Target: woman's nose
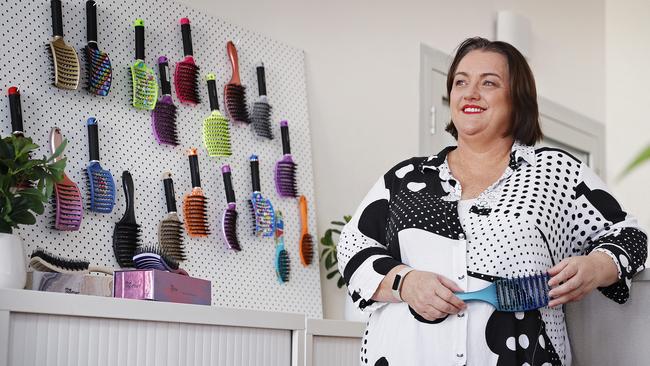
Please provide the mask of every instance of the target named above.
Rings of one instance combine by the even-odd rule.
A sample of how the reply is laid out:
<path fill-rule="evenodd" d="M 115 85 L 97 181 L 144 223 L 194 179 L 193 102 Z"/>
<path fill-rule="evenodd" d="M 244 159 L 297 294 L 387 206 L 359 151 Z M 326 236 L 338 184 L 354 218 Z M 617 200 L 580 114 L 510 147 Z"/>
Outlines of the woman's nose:
<path fill-rule="evenodd" d="M 476 85 L 472 85 L 465 89 L 465 95 L 462 97 L 467 100 L 472 100 L 472 101 L 481 99 L 480 98 L 480 94 L 478 89 Z"/>

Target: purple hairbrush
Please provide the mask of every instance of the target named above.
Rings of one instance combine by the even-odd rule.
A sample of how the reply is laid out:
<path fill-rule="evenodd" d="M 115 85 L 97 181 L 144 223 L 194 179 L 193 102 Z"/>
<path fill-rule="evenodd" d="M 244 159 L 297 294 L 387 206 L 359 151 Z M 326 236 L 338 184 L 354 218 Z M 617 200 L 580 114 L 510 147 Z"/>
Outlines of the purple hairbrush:
<path fill-rule="evenodd" d="M 277 193 L 282 197 L 297 197 L 296 176 L 296 165 L 293 160 L 290 149 L 290 145 L 288 125 L 288 121 L 284 120 L 281 123 L 281 131 L 283 151 L 283 158 L 276 163 L 275 170 L 275 181 Z"/>
<path fill-rule="evenodd" d="M 151 115 L 152 130 L 155 138 L 159 144 L 163 144 L 175 146 L 179 145 L 176 122 L 177 108 L 174 104 L 171 94 L 171 85 L 169 75 L 168 59 L 164 56 L 160 56 L 158 62 L 161 85 L 161 95 Z"/>
<path fill-rule="evenodd" d="M 235 193 L 232 187 L 231 174 L 231 170 L 229 165 L 226 164 L 222 166 L 222 173 L 228 206 L 227 207 L 223 214 L 222 221 L 222 233 L 225 241 L 229 249 L 240 251 L 241 249 L 237 236 L 236 229 L 236 223 L 237 217 Z"/>

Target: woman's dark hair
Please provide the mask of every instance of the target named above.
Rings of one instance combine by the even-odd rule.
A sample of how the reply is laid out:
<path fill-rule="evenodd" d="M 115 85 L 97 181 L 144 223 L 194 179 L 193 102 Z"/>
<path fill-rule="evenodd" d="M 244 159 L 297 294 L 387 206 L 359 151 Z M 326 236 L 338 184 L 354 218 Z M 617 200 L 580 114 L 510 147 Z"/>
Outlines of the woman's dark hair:
<path fill-rule="evenodd" d="M 461 60 L 470 52 L 476 50 L 487 52 L 493 52 L 503 55 L 507 61 L 509 73 L 510 96 L 512 101 L 512 118 L 510 128 L 505 135 L 511 135 L 523 144 L 531 146 L 542 139 L 543 135 L 540 126 L 535 81 L 531 70 L 523 55 L 514 47 L 508 43 L 500 41 L 492 41 L 479 37 L 465 39 L 459 46 L 450 67 L 447 76 L 447 94 L 450 95 L 453 85 L 454 75 Z M 446 130 L 457 140 L 458 132 L 451 120 L 446 126 Z"/>

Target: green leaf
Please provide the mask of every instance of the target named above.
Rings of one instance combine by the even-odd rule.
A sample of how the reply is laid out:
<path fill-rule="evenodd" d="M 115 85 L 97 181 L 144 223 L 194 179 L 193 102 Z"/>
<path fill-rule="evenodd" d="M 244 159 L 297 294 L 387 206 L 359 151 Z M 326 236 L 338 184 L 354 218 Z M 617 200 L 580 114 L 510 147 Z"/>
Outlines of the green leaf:
<path fill-rule="evenodd" d="M 337 261 L 336 257 L 333 252 L 330 252 L 325 258 L 325 266 L 328 270 L 329 269 L 336 265 L 338 261 Z"/>
<path fill-rule="evenodd" d="M 333 230 L 331 231 L 340 235 L 341 233 L 341 231 L 336 229 L 330 229 Z"/>
<path fill-rule="evenodd" d="M 338 288 L 342 288 L 345 284 L 345 282 L 343 278 L 344 277 L 339 277 L 338 281 L 337 282 L 337 286 Z"/>
<path fill-rule="evenodd" d="M 346 223 L 339 221 L 332 221 L 331 224 L 335 225 L 344 226 Z"/>
<path fill-rule="evenodd" d="M 650 159 L 650 144 L 645 149 L 641 151 L 627 167 L 623 171 L 616 180 L 620 180 L 632 171 L 636 169 L 636 168 Z"/>
<path fill-rule="evenodd" d="M 61 156 L 67 144 L 67 139 L 64 139 L 60 145 L 59 145 L 55 151 L 47 160 L 48 163 Z"/>
<path fill-rule="evenodd" d="M 345 214 L 344 219 L 347 224 L 348 221 L 349 223 L 352 217 L 351 215 L 346 215 Z"/>
<path fill-rule="evenodd" d="M 333 277 L 339 273 L 338 270 L 334 270 L 336 271 L 333 271 L 327 274 L 326 278 L 328 279 L 332 279 Z"/>
<path fill-rule="evenodd" d="M 36 220 L 35 216 L 28 211 L 24 210 L 19 210 L 21 211 L 14 211 L 10 216 L 13 221 L 17 224 L 30 225 L 36 224 Z"/>

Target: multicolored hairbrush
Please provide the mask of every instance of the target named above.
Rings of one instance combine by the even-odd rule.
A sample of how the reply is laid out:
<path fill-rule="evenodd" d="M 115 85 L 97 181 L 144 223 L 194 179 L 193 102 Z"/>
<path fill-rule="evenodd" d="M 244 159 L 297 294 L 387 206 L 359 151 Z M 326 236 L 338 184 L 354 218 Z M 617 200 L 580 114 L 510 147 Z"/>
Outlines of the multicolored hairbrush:
<path fill-rule="evenodd" d="M 216 85 L 216 78 L 215 74 L 211 73 L 206 76 L 211 114 L 203 120 L 203 142 L 210 157 L 217 157 L 230 156 L 232 153 L 231 149 L 230 128 L 229 120 L 220 112 L 219 107 Z"/>
<path fill-rule="evenodd" d="M 184 196 L 183 208 L 186 230 L 190 237 L 207 237 L 210 233 L 208 224 L 207 207 L 207 200 L 201 188 L 199 166 L 197 152 L 197 148 L 190 148 L 188 152 L 190 167 L 192 186 L 192 191 Z"/>
<path fill-rule="evenodd" d="M 134 23 L 135 35 L 135 42 L 136 54 L 135 61 L 130 67 L 131 71 L 132 91 L 132 104 L 136 109 L 154 110 L 158 96 L 158 85 L 155 77 L 155 73 L 152 68 L 145 64 L 145 34 L 144 21 L 141 19 L 136 19 Z"/>
<path fill-rule="evenodd" d="M 180 20 L 183 43 L 184 55 L 184 59 L 176 64 L 174 75 L 174 83 L 177 96 L 181 103 L 193 105 L 200 103 L 200 98 L 198 89 L 199 81 L 199 67 L 197 66 L 193 57 L 193 50 L 192 43 L 190 22 L 188 18 L 181 18 Z"/>
<path fill-rule="evenodd" d="M 308 266 L 312 263 L 313 259 L 313 238 L 308 229 L 308 221 L 307 202 L 305 196 L 301 195 L 299 198 L 299 205 L 301 221 L 301 228 L 300 251 L 300 256 L 303 266 Z"/>
<path fill-rule="evenodd" d="M 258 100 L 254 102 L 250 118 L 255 132 L 258 136 L 273 140 L 273 135 L 271 127 L 271 112 L 272 108 L 268 101 L 266 90 L 266 84 L 264 64 L 260 62 L 256 68 L 257 74 L 259 96 Z"/>
<path fill-rule="evenodd" d="M 548 293 L 549 289 L 548 282 L 550 278 L 547 272 L 508 279 L 498 279 L 490 285 L 483 289 L 478 291 L 463 293 L 454 293 L 458 298 L 464 301 L 481 301 L 489 303 L 498 311 L 507 312 L 520 312 L 534 310 L 548 305 L 549 299 Z"/>
<path fill-rule="evenodd" d="M 290 260 L 289 255 L 285 248 L 284 237 L 283 233 L 284 225 L 283 219 L 281 211 L 277 211 L 275 217 L 275 242 L 276 246 L 274 262 L 275 266 L 276 275 L 279 283 L 284 283 L 289 281 L 290 269 Z"/>
<path fill-rule="evenodd" d="M 87 207 L 90 211 L 107 214 L 112 212 L 115 204 L 116 191 L 114 179 L 110 171 L 103 168 L 100 163 L 98 123 L 94 117 L 90 117 L 87 122 L 89 153 L 89 161 L 88 165 L 84 171 L 85 175 L 88 195 L 88 203 Z"/>
<path fill-rule="evenodd" d="M 281 123 L 281 129 L 283 152 L 283 158 L 276 163 L 275 172 L 275 184 L 277 193 L 282 197 L 290 197 L 294 198 L 297 197 L 296 172 L 296 165 L 291 156 L 289 133 L 287 120 L 283 120 Z"/>
<path fill-rule="evenodd" d="M 51 9 L 53 36 L 47 47 L 48 52 L 51 58 L 53 71 L 53 84 L 60 89 L 74 90 L 78 88 L 80 80 L 80 66 L 78 56 L 76 50 L 65 42 L 63 38 L 63 30 L 62 7 L 60 0 L 51 0 Z"/>
<path fill-rule="evenodd" d="M 233 42 L 229 41 L 227 44 L 227 51 L 232 67 L 232 75 L 231 79 L 224 87 L 224 101 L 228 115 L 233 122 L 250 123 L 249 114 L 246 99 L 246 92 L 245 87 L 241 83 L 239 71 L 238 57 L 236 48 Z"/>
<path fill-rule="evenodd" d="M 152 129 L 154 137 L 159 144 L 164 144 L 174 146 L 179 145 L 176 120 L 177 118 L 177 108 L 174 104 L 171 94 L 171 85 L 169 77 L 168 57 L 162 56 L 158 58 L 158 63 L 161 86 L 161 95 L 152 113 L 151 117 Z"/>
<path fill-rule="evenodd" d="M 140 225 L 136 222 L 135 209 L 135 204 L 134 185 L 132 177 L 129 171 L 123 171 L 122 178 L 123 187 L 126 199 L 126 210 L 122 218 L 115 225 L 113 233 L 113 248 L 115 257 L 121 268 L 130 267 L 134 267 L 133 258 L 137 250 L 141 246 L 141 241 L 140 237 L 141 233 Z"/>
<path fill-rule="evenodd" d="M 171 172 L 165 172 L 162 178 L 166 200 L 167 214 L 159 224 L 158 232 L 159 246 L 168 256 L 177 261 L 182 261 L 186 260 L 185 249 L 183 245 L 183 224 L 179 219 L 177 212 L 176 200 Z"/>
<path fill-rule="evenodd" d="M 63 179 L 54 185 L 54 193 L 53 202 L 54 213 L 52 223 L 52 228 L 64 231 L 74 231 L 79 230 L 83 217 L 83 204 L 81 194 L 78 187 L 64 172 Z M 61 131 L 57 126 L 51 129 L 50 138 L 50 146 L 52 154 L 59 153 L 58 157 L 53 160 L 56 162 L 65 159 L 63 155 L 63 149 L 65 148 L 64 141 Z"/>
<path fill-rule="evenodd" d="M 222 218 L 222 233 L 226 244 L 229 249 L 240 251 L 241 249 L 237 235 L 236 228 L 236 223 L 238 214 L 236 210 L 236 201 L 231 179 L 231 170 L 228 164 L 222 166 L 222 173 L 227 203 L 227 207 L 224 211 Z"/>
<path fill-rule="evenodd" d="M 251 155 L 250 160 L 252 191 L 251 198 L 249 201 L 249 207 L 252 213 L 253 225 L 253 231 L 256 236 L 269 237 L 274 235 L 275 214 L 273 206 L 269 199 L 265 198 L 261 193 L 261 189 L 259 171 L 259 161 L 257 155 Z"/>
<path fill-rule="evenodd" d="M 93 0 L 87 0 L 86 5 L 87 31 L 87 44 L 84 49 L 86 72 L 86 89 L 92 94 L 100 96 L 107 96 L 110 90 L 112 79 L 112 68 L 110 59 L 107 53 L 99 50 L 97 43 L 97 15 L 96 2 Z"/>

